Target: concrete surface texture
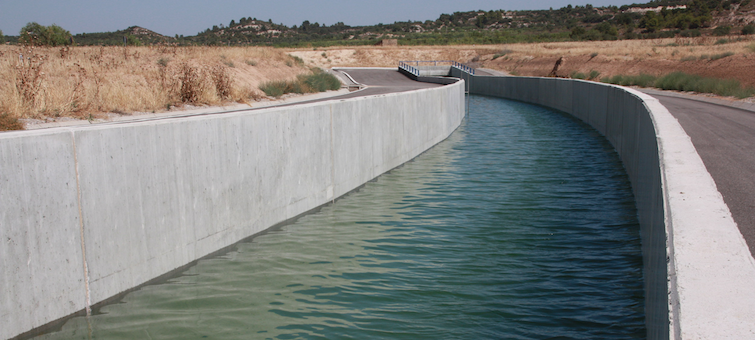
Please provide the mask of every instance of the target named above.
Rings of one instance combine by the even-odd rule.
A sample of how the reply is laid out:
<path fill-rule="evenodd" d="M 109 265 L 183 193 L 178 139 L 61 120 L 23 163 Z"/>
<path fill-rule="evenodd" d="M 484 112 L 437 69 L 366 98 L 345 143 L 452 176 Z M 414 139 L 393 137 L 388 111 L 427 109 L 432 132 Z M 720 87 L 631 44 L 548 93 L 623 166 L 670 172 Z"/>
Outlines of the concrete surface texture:
<path fill-rule="evenodd" d="M 331 201 L 383 173 L 410 160 L 447 137 L 457 128 L 464 116 L 463 83 L 404 92 L 221 114 L 137 122 L 4 133 L 0 135 L 0 216 L 1 264 L 0 289 L 5 297 L 0 301 L 0 339 L 10 338 L 80 310 L 143 283 L 247 237 Z"/>
<path fill-rule="evenodd" d="M 503 97 L 551 107 L 571 114 L 591 125 L 608 139 L 619 154 L 630 178 L 637 203 L 643 246 L 644 274 L 646 294 L 646 321 L 649 339 L 747 339 L 755 336 L 755 272 L 755 263 L 722 197 L 689 138 L 677 121 L 655 98 L 631 89 L 586 81 L 549 78 L 500 77 L 473 77 L 469 81 L 470 93 Z"/>
<path fill-rule="evenodd" d="M 740 108 L 736 108 L 712 103 L 655 93 L 653 94 L 671 113 L 679 122 L 691 139 L 705 166 L 712 176 L 742 234 L 749 245 L 750 253 L 755 255 L 755 177 L 753 173 L 755 169 L 755 112 Z"/>

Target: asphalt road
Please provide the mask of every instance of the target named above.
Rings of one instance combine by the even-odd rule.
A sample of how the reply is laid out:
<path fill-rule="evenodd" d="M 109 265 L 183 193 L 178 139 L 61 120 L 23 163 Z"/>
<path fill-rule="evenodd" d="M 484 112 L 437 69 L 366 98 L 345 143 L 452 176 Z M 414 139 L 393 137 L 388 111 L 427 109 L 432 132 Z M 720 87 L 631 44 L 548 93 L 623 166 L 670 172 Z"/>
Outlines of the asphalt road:
<path fill-rule="evenodd" d="M 443 85 L 413 81 L 409 78 L 405 76 L 396 69 L 350 69 L 342 68 L 335 71 L 339 73 L 337 76 L 348 83 L 353 83 L 342 73 L 346 73 L 359 84 L 368 86 L 361 90 L 342 95 L 322 98 L 299 102 L 281 105 L 278 106 L 287 106 L 326 101 L 352 98 L 365 96 L 376 95 L 409 91 L 426 88 L 438 87 Z"/>
<path fill-rule="evenodd" d="M 689 136 L 722 195 L 750 249 L 751 254 L 755 254 L 755 112 L 682 98 L 653 94 L 679 122 Z"/>

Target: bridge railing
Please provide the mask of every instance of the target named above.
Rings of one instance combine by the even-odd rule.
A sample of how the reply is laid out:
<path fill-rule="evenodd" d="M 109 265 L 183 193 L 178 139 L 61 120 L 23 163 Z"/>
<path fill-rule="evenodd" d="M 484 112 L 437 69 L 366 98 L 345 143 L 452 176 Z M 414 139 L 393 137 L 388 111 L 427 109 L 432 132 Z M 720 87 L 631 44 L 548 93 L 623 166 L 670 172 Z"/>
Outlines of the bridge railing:
<path fill-rule="evenodd" d="M 399 69 L 402 69 L 412 74 L 417 77 L 421 76 L 420 75 L 419 69 L 416 68 L 408 64 L 409 62 L 400 61 L 399 64 Z"/>
<path fill-rule="evenodd" d="M 449 65 L 453 67 L 471 75 L 475 75 L 475 69 L 462 63 L 457 62 L 452 60 L 432 60 L 430 61 L 399 61 L 399 68 L 408 71 L 416 76 L 420 76 L 418 67 L 423 66 L 440 66 Z"/>

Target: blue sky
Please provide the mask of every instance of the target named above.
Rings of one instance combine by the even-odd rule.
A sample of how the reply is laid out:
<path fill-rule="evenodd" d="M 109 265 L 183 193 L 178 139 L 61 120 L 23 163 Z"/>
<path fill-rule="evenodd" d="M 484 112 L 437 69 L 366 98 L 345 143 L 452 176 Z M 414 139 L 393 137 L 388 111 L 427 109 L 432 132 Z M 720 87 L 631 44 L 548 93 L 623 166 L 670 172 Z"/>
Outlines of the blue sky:
<path fill-rule="evenodd" d="M 221 0 L 211 1 L 189 0 L 133 0 L 129 1 L 89 0 L 0 0 L 0 30 L 7 35 L 18 35 L 19 30 L 28 22 L 37 22 L 43 25 L 57 24 L 73 33 L 114 31 L 136 25 L 167 35 L 194 35 L 214 25 L 227 24 L 233 19 L 237 21 L 242 17 L 255 17 L 262 20 L 272 19 L 276 23 L 282 23 L 289 26 L 298 25 L 305 20 L 329 25 L 341 21 L 348 25 L 354 26 L 412 20 L 434 20 L 442 13 L 451 13 L 458 11 L 505 9 L 509 10 L 561 8 L 569 4 L 582 5 L 589 3 L 595 6 L 622 5 L 632 2 L 616 0 L 586 1 L 552 0 L 530 1 L 500 0 L 340 0 L 270 0 L 266 1 L 250 0 Z"/>

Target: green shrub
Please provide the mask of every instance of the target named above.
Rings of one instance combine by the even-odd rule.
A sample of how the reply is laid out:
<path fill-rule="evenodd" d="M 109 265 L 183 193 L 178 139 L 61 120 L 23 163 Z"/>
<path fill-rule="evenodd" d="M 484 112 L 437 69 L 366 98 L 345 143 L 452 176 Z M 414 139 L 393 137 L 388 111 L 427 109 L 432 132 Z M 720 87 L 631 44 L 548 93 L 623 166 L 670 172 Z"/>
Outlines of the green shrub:
<path fill-rule="evenodd" d="M 577 26 L 573 28 L 570 34 L 570 38 L 577 40 L 581 38 L 581 36 L 585 34 L 587 32 L 586 31 L 583 27 L 579 26 Z"/>
<path fill-rule="evenodd" d="M 719 39 L 713 44 L 716 45 L 726 44 L 730 42 L 728 39 Z"/>
<path fill-rule="evenodd" d="M 261 84 L 260 88 L 266 95 L 274 97 L 279 97 L 286 93 L 286 89 L 289 84 L 285 81 L 271 81 Z"/>
<path fill-rule="evenodd" d="M 52 46 L 71 45 L 73 42 L 72 36 L 70 32 L 54 24 L 50 26 L 44 26 L 34 22 L 29 23 L 20 30 L 19 42 L 29 45 L 48 46 Z"/>
<path fill-rule="evenodd" d="M 299 94 L 306 93 L 322 92 L 330 90 L 338 90 L 341 86 L 340 81 L 333 75 L 322 71 L 318 69 L 313 69 L 311 74 L 298 76 L 295 81 L 273 81 L 262 84 L 260 88 L 265 94 L 276 98 L 288 93 L 295 93 Z"/>
<path fill-rule="evenodd" d="M 304 62 L 300 57 L 292 55 L 289 55 L 296 64 L 296 65 L 301 66 L 305 65 L 304 64 Z M 291 66 L 290 64 L 289 66 Z M 287 63 L 288 65 L 288 62 Z"/>
<path fill-rule="evenodd" d="M 731 26 L 718 26 L 713 30 L 712 34 L 716 36 L 724 36 L 729 34 L 731 30 Z"/>
<path fill-rule="evenodd" d="M 704 77 L 697 75 L 693 75 L 681 72 L 673 72 L 660 78 L 655 82 L 655 86 L 662 89 L 668 90 L 687 91 L 691 91 L 703 93 L 712 93 L 724 96 L 734 96 L 740 98 L 744 98 L 749 97 L 755 94 L 755 89 L 751 88 L 743 88 L 738 80 L 730 79 L 721 79 Z"/>
<path fill-rule="evenodd" d="M 679 60 L 683 62 L 688 61 L 693 61 L 698 59 L 698 57 L 692 56 L 687 56 L 682 58 Z"/>
<path fill-rule="evenodd" d="M 142 46 L 143 44 L 141 40 L 140 40 L 136 37 L 134 35 L 128 34 L 126 37 L 126 42 L 128 46 Z"/>
<path fill-rule="evenodd" d="M 253 60 L 246 60 L 245 63 L 251 66 L 257 66 L 257 62 Z"/>
<path fill-rule="evenodd" d="M 601 79 L 602 83 L 603 82 L 625 86 L 629 86 L 652 87 L 657 77 L 651 75 L 645 74 L 638 75 L 618 75 Z"/>
<path fill-rule="evenodd" d="M 700 31 L 696 29 L 692 29 L 690 30 L 684 30 L 680 32 L 680 36 L 685 37 L 699 37 L 702 35 Z"/>
<path fill-rule="evenodd" d="M 570 75 L 571 78 L 576 79 L 587 79 L 587 75 L 585 73 L 573 71 Z"/>
<path fill-rule="evenodd" d="M 600 74 L 600 72 L 595 70 L 591 70 L 588 76 L 588 79 L 592 80 L 597 78 Z"/>
<path fill-rule="evenodd" d="M 298 78 L 299 81 L 305 84 L 315 92 L 322 92 L 330 90 L 338 90 L 341 86 L 341 82 L 333 75 L 322 71 L 318 69 L 314 69 L 313 74 L 309 75 L 300 75 Z"/>
<path fill-rule="evenodd" d="M 498 58 L 502 57 L 512 52 L 512 51 L 508 49 L 504 49 L 495 54 L 494 55 L 492 60 L 494 60 Z"/>
<path fill-rule="evenodd" d="M 751 24 L 748 24 L 742 28 L 741 33 L 743 35 L 750 35 L 755 34 L 755 25 Z M 0 35 L 1 37 L 1 33 L 0 31 Z"/>

